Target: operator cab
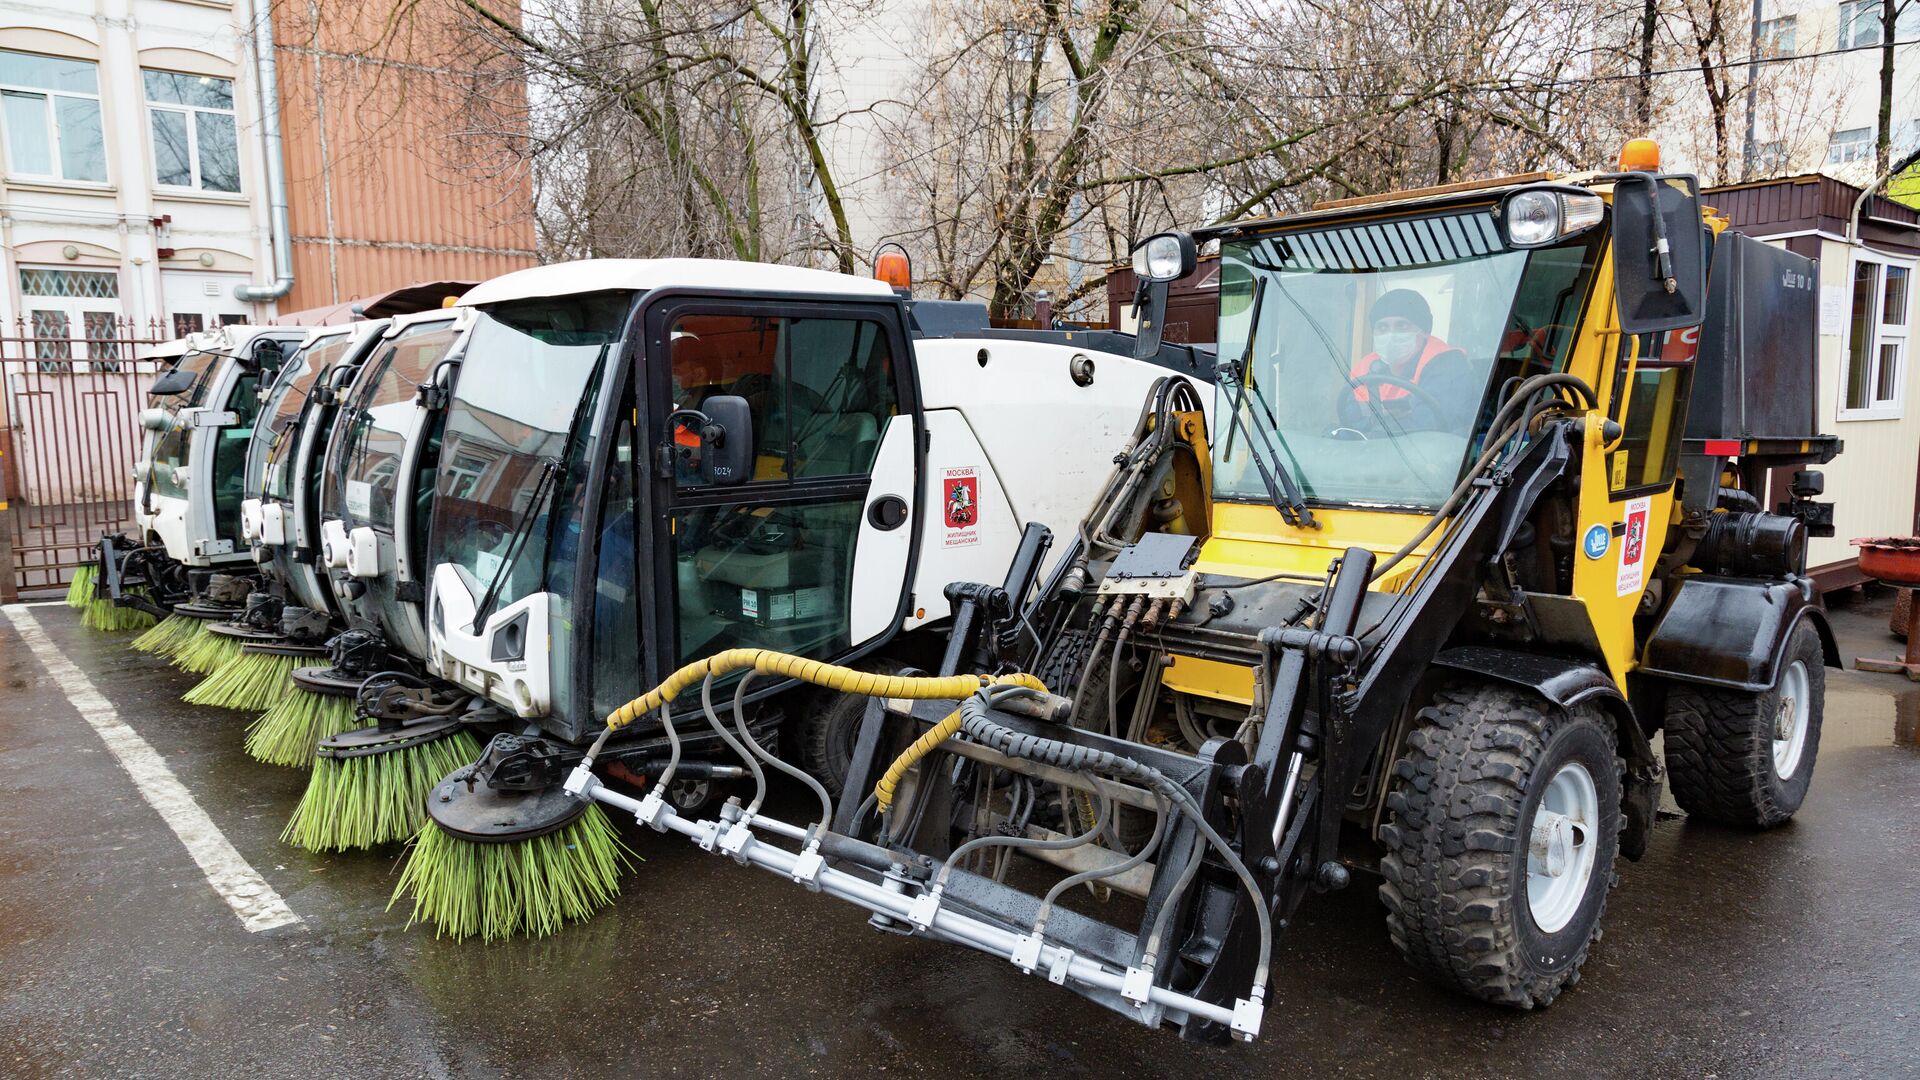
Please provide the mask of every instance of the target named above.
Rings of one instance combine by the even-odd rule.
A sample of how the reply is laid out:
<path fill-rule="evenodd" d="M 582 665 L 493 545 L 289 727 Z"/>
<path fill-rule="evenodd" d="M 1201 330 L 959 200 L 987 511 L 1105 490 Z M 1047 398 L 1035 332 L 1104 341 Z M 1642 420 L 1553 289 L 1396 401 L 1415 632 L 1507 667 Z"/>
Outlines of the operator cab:
<path fill-rule="evenodd" d="M 681 661 L 737 645 L 770 645 L 822 658 L 845 657 L 883 640 L 901 622 L 911 545 L 898 520 L 867 513 L 874 494 L 907 506 L 915 498 L 916 414 L 901 302 L 884 283 L 822 271 L 697 260 L 608 260 L 523 270 L 482 284 L 461 300 L 476 321 L 447 409 L 429 561 L 436 568 L 429 614 L 436 672 L 571 741 Z"/>
<path fill-rule="evenodd" d="M 338 606 L 316 562 L 320 547 L 319 494 L 323 452 L 343 390 L 350 387 L 355 372 L 377 345 L 389 323 L 385 319 L 316 328 L 288 366 L 288 372 L 263 408 L 267 438 L 255 441 L 260 460 L 257 483 L 247 489 L 258 492 L 258 544 L 263 565 L 288 588 L 291 600 L 310 610 L 328 612 Z"/>
<path fill-rule="evenodd" d="M 231 325 L 188 337 L 189 350 L 153 384 L 141 422 L 150 435 L 143 460 L 136 465 L 135 517 L 146 540 L 162 545 L 173 561 L 199 567 L 243 561 L 251 557 L 242 542 L 241 510 L 249 444 L 260 405 L 259 387 L 273 382 L 287 353 L 296 348 L 306 333 L 303 329 Z"/>
<path fill-rule="evenodd" d="M 427 533 L 440 447 L 442 414 L 428 407 L 434 388 L 444 386 L 455 370 L 473 322 L 472 312 L 451 308 L 394 317 L 359 368 L 329 435 L 320 503 L 321 559 L 336 600 L 351 628 L 379 629 L 389 647 L 409 657 L 425 656 L 427 643 L 421 607 L 425 592 Z"/>

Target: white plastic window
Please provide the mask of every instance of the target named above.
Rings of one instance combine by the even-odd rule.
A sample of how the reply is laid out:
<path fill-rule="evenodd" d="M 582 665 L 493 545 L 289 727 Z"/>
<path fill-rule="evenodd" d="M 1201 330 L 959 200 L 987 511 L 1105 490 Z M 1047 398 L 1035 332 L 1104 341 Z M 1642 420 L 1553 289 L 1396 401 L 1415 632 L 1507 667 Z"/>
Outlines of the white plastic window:
<path fill-rule="evenodd" d="M 1902 415 L 1910 314 L 1913 310 L 1914 269 L 1911 263 L 1857 254 L 1852 273 L 1846 358 L 1847 366 L 1839 417 L 1844 420 L 1893 419 Z"/>
<path fill-rule="evenodd" d="M 7 172 L 12 177 L 105 183 L 107 177 L 106 154 L 96 65 L 90 62 L 0 49 L 0 127 L 4 127 Z"/>
<path fill-rule="evenodd" d="M 162 187 L 181 188 L 220 193 L 237 193 L 241 190 L 232 80 L 217 77 L 150 70 L 142 71 L 149 110 L 156 184 Z"/>

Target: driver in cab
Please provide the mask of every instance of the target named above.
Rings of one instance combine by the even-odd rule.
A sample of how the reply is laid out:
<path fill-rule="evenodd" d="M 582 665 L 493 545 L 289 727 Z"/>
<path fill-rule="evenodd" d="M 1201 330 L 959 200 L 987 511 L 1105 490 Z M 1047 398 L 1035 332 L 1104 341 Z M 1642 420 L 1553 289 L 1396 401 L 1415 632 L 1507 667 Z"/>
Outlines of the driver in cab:
<path fill-rule="evenodd" d="M 1339 433 L 1351 438 L 1418 430 L 1449 430 L 1464 433 L 1478 399 L 1478 383 L 1463 351 L 1433 334 L 1433 315 L 1427 300 L 1415 290 L 1400 288 L 1383 293 L 1371 307 L 1371 350 L 1352 366 L 1339 409 L 1344 427 Z"/>

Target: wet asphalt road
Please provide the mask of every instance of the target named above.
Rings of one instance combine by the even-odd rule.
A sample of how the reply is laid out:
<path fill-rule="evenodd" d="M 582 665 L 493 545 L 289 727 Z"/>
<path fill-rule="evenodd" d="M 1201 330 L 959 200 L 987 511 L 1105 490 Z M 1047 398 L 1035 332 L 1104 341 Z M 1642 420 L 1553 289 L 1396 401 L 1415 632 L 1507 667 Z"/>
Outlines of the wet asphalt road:
<path fill-rule="evenodd" d="M 5 620 L 0 628 L 0 1077 L 431 1077 L 796 1074 L 1345 1076 L 1920 1077 L 1920 690 L 1895 676 L 1829 671 L 1826 729 L 1811 797 L 1792 825 L 1761 835 L 1664 820 L 1644 861 L 1626 865 L 1581 984 L 1547 1011 L 1524 1015 L 1464 1001 L 1418 982 L 1393 954 L 1370 883 L 1308 903 L 1302 922 L 1280 940 L 1264 1036 L 1254 1047 L 1198 1047 L 1154 1033 L 976 953 L 873 933 L 855 909 L 650 833 L 629 838 L 647 859 L 612 909 L 549 940 L 486 946 L 439 941 L 386 908 L 396 853 L 317 858 L 283 846 L 275 838 L 305 784 L 302 773 L 255 764 L 239 748 L 246 716 L 180 704 L 191 679 L 82 626 L 65 607 L 34 607 L 33 616 L 169 765 L 235 847 L 304 921 L 250 935 Z M 1844 654 L 1892 654 L 1883 600 L 1839 612 Z"/>

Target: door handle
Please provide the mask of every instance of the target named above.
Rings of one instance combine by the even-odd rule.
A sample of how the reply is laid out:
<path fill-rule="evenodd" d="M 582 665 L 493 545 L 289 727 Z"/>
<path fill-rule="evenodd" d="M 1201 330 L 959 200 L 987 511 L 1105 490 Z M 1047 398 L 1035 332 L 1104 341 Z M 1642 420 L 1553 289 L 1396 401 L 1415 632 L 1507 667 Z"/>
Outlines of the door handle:
<path fill-rule="evenodd" d="M 882 531 L 890 531 L 897 528 L 906 521 L 909 511 L 908 502 L 896 495 L 884 495 L 869 504 L 867 510 L 867 520 L 875 528 Z"/>

